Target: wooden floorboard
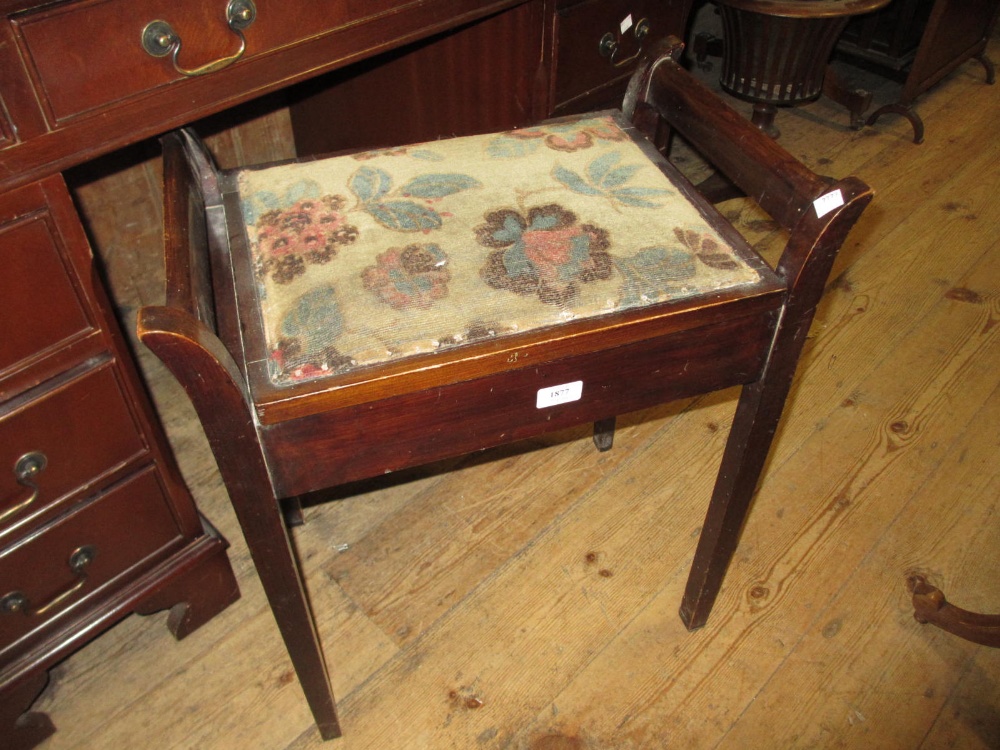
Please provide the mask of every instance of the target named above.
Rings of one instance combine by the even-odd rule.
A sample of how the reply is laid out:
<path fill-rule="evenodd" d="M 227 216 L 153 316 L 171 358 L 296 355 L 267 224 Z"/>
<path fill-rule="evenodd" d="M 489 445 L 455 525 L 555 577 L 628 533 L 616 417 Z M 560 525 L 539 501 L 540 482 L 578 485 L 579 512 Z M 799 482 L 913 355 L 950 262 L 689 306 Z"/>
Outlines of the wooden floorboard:
<path fill-rule="evenodd" d="M 293 532 L 308 578 L 341 710 L 345 738 L 324 746 L 315 731 L 200 429 L 176 384 L 144 353 L 141 359 L 182 468 L 201 508 L 231 541 L 243 599 L 181 643 L 168 636 L 164 614 L 130 618 L 54 669 L 36 709 L 48 712 L 59 729 L 43 748 L 264 748 L 578 750 L 653 748 L 1000 748 L 1000 653 L 914 622 L 905 577 L 921 571 L 959 606 L 1000 613 L 1000 324 L 1000 136 L 1000 87 L 984 86 L 981 66 L 968 63 L 917 102 L 928 131 L 924 145 L 912 145 L 909 123 L 894 117 L 858 132 L 846 128 L 847 114 L 825 100 L 778 116 L 783 145 L 813 168 L 835 176 L 857 174 L 876 188 L 876 200 L 845 244 L 813 326 L 787 413 L 740 547 L 708 626 L 691 634 L 683 628 L 676 611 L 735 403 L 734 390 L 622 417 L 613 451 L 599 454 L 582 428 L 358 486 L 306 505 L 307 524 Z M 138 272 L 155 253 L 157 162 L 138 157 L 130 170 L 80 182 L 78 193 L 125 317 L 156 293 L 157 278 Z M 216 134 L 213 145 L 233 163 L 282 157 L 285 116 L 278 110 Z M 738 200 L 721 208 L 771 259 L 782 238 L 767 219 Z M 129 238 L 115 233 L 138 215 L 145 221 Z M 683 167 L 697 174 L 697 160 L 677 147 Z"/>

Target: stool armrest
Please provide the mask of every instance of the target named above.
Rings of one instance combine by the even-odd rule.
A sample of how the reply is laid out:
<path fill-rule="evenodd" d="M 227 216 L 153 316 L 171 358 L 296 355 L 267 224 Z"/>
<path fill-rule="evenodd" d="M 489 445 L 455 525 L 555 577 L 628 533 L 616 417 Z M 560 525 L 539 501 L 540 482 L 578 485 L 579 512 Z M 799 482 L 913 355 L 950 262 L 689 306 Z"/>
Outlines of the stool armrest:
<path fill-rule="evenodd" d="M 181 136 L 174 131 L 162 137 L 164 180 L 164 251 L 166 282 L 165 294 L 167 306 L 181 308 L 213 328 L 215 324 L 210 257 L 207 251 L 207 227 L 205 203 L 196 178 L 186 157 Z"/>
<path fill-rule="evenodd" d="M 816 304 L 836 254 L 848 233 L 872 198 L 873 192 L 862 180 L 852 177 L 837 181 L 816 174 L 785 149 L 729 106 L 714 92 L 692 76 L 678 62 L 683 45 L 677 38 L 669 37 L 652 50 L 646 63 L 632 77 L 623 108 L 647 134 L 652 128 L 646 119 L 650 110 L 683 137 L 707 160 L 792 234 L 776 269 L 794 296 L 790 303 L 801 303 L 806 310 Z M 842 204 L 822 214 L 816 207 L 815 200 L 839 189 Z M 808 299 L 801 299 L 804 289 L 817 289 Z"/>
<path fill-rule="evenodd" d="M 829 189 L 831 181 L 815 174 L 791 154 L 724 102 L 718 95 L 695 78 L 678 63 L 683 45 L 675 38 L 668 37 L 652 50 L 649 61 L 635 75 L 634 104 L 626 100 L 626 116 L 633 107 L 639 116 L 642 105 L 652 107 L 661 118 L 688 141 L 699 153 L 786 228 L 791 229 L 813 201 Z"/>

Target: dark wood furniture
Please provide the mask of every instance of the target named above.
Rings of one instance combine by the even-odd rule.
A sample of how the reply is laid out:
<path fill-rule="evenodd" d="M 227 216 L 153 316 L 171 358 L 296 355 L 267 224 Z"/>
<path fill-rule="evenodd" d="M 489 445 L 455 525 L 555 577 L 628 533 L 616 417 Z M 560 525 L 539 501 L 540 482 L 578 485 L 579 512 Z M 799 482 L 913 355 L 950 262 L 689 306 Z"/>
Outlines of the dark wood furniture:
<path fill-rule="evenodd" d="M 865 0 L 858 2 L 843 2 L 839 0 L 718 0 L 724 27 L 723 63 L 720 78 L 720 86 L 731 95 L 753 103 L 752 122 L 775 139 L 781 134 L 774 124 L 777 106 L 791 106 L 813 101 L 825 92 L 852 109 L 852 121 L 858 121 L 868 99 L 852 104 L 843 86 L 837 86 L 829 79 L 828 62 L 838 38 L 852 16 L 869 13 L 885 6 L 889 0 Z"/>
<path fill-rule="evenodd" d="M 143 308 L 139 321 L 139 337 L 164 361 L 188 392 L 205 427 L 265 589 L 318 726 L 325 739 L 340 735 L 334 699 L 300 571 L 283 521 L 279 500 L 309 491 L 465 453 L 581 423 L 594 422 L 597 447 L 608 448 L 616 414 L 715 389 L 742 384 L 742 392 L 680 611 L 688 628 L 704 626 L 731 559 L 773 437 L 812 316 L 839 247 L 872 196 L 867 186 L 852 177 L 837 182 L 817 176 L 700 85 L 676 61 L 683 46 L 674 39 L 641 67 L 632 80 L 624 109 L 645 135 L 654 135 L 663 122 L 677 130 L 789 232 L 787 248 L 773 271 L 745 245 L 737 253 L 757 274 L 752 283 L 513 333 L 487 332 L 454 345 L 358 367 L 326 361 L 301 365 L 329 373 L 290 382 L 275 381 L 272 350 L 263 330 L 259 285 L 272 272 L 260 244 L 247 248 L 242 177 L 219 175 L 191 136 L 165 138 L 165 213 L 168 278 L 166 306 Z M 736 238 L 735 231 L 670 168 L 647 140 L 643 152 L 677 183 L 680 195 L 725 237 Z M 390 195 L 387 179 L 370 170 L 350 183 L 361 200 Z M 543 409 L 542 395 L 571 384 L 580 385 L 577 398 Z M 510 211 L 492 231 L 506 236 L 514 229 Z M 279 373 L 296 352 L 280 343 Z M 366 154 L 332 161 L 363 164 L 375 156 Z M 277 172 L 263 172 L 269 193 Z M 323 294 L 345 298 L 343 286 Z M 520 179 L 514 168 L 503 179 Z M 290 210 L 313 211 L 311 203 Z M 713 260 L 731 269 L 732 260 Z"/>
<path fill-rule="evenodd" d="M 125 616 L 171 609 L 167 627 L 181 639 L 240 596 L 226 553 L 227 544 L 201 519 L 177 469 L 95 273 L 89 247 L 62 179 L 57 175 L 0 195 L 0 250 L 4 271 L 0 281 L 3 315 L 0 327 L 0 658 L 0 727 L 6 748 L 29 747 L 55 730 L 45 714 L 25 712 L 47 683 L 49 668 Z"/>
<path fill-rule="evenodd" d="M 0 332 L 0 455 L 4 463 L 1 514 L 41 491 L 31 505 L 0 520 L 0 557 L 8 612 L 0 614 L 0 725 L 7 743 L 28 747 L 52 729 L 43 716 L 23 713 L 45 684 L 45 670 L 127 613 L 190 603 L 170 619 L 179 636 L 236 596 L 221 540 L 204 527 L 181 480 L 116 323 L 78 217 L 59 173 L 108 152 L 323 74 L 427 39 L 440 40 L 456 28 L 468 31 L 475 43 L 453 48 L 449 61 L 470 82 L 491 81 L 493 109 L 486 107 L 477 128 L 536 121 L 560 102 L 583 99 L 611 78 L 620 81 L 630 67 L 612 68 L 597 48 L 609 32 L 613 44 L 603 47 L 614 66 L 641 47 L 640 35 L 622 26 L 632 7 L 619 0 L 373 0 L 360 3 L 319 3 L 295 0 L 279 3 L 125 0 L 0 0 L 0 251 L 6 264 L 0 297 L 5 303 Z M 654 33 L 682 33 L 690 0 L 640 4 L 663 20 Z M 415 96 L 411 113 L 469 111 L 458 89 L 443 86 L 432 103 Z M 483 32 L 510 53 L 516 76 L 478 54 Z M 368 127 L 379 118 L 356 103 L 351 125 Z M 599 25 L 599 35 L 577 48 L 581 25 Z M 137 517 L 147 533 L 135 534 Z M 99 436 L 93 424 L 109 425 Z"/>
<path fill-rule="evenodd" d="M 530 3 L 410 45 L 355 66 L 319 78 L 295 90 L 290 108 L 299 156 L 504 130 L 550 117 L 619 106 L 636 60 L 648 44 L 669 34 L 683 35 L 692 0 L 557 0 L 546 5 Z M 484 65 L 468 65 L 477 59 L 489 62 Z"/>
<path fill-rule="evenodd" d="M 899 101 L 880 107 L 867 118 L 867 125 L 874 125 L 884 114 L 897 114 L 909 119 L 914 131 L 914 143 L 922 143 L 924 136 L 924 124 L 913 107 L 916 98 L 969 59 L 977 59 L 985 67 L 987 84 L 995 82 L 995 69 L 984 52 L 1000 11 L 999 0 L 896 0 L 877 13 L 851 21 L 837 45 L 838 52 L 851 59 L 869 63 L 903 80 Z"/>

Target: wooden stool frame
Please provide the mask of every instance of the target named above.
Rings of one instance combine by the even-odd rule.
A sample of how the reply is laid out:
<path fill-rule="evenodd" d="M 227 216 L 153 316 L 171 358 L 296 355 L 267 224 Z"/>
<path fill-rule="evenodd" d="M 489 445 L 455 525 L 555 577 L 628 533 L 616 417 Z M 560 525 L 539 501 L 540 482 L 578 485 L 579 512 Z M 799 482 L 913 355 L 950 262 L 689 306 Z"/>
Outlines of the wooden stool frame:
<path fill-rule="evenodd" d="M 651 139 L 663 125 L 674 129 L 790 233 L 778 266 L 748 294 L 737 290 L 642 311 L 618 314 L 456 348 L 452 354 L 420 355 L 374 371 L 375 376 L 348 389 L 295 391 L 285 400 L 255 404 L 248 383 L 235 300 L 240 292 L 228 253 L 233 199 L 220 193 L 218 175 L 195 143 L 178 134 L 164 138 L 166 305 L 140 310 L 138 336 L 165 363 L 188 393 L 202 422 L 276 620 L 322 737 L 338 737 L 340 729 L 326 663 L 279 501 L 324 483 L 329 487 L 347 480 L 323 469 L 324 458 L 345 450 L 336 430 L 376 408 L 391 424 L 374 432 L 373 441 L 396 435 L 410 466 L 592 421 L 598 448 L 610 448 L 615 415 L 734 385 L 743 388 L 679 612 L 687 628 L 704 626 L 734 552 L 773 438 L 813 315 L 838 250 L 873 195 L 867 185 L 853 177 L 834 182 L 813 173 L 690 76 L 677 62 L 683 45 L 674 38 L 660 44 L 632 78 L 623 111 Z M 543 374 L 548 384 L 576 380 L 582 373 L 602 396 L 576 402 L 545 418 L 534 416 L 534 393 Z M 484 397 L 498 385 L 533 402 L 523 410 L 491 407 Z M 447 430 L 427 402 L 449 400 L 452 423 L 475 425 L 476 430 Z M 360 460 L 352 471 L 377 473 L 377 462 Z M 815 200 L 825 197 L 835 205 L 818 210 Z M 518 353 L 531 353 L 530 366 L 518 361 Z M 426 440 L 409 439 L 424 428 Z"/>

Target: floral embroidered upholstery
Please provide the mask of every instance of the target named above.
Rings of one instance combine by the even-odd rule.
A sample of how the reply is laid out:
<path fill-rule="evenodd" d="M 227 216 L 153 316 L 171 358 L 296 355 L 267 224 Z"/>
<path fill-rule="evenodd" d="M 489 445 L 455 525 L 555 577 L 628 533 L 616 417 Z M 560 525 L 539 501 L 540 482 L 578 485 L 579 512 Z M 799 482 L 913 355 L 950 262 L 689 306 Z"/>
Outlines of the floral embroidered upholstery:
<path fill-rule="evenodd" d="M 649 159 L 610 114 L 565 120 L 507 133 L 451 139 L 401 148 L 239 172 L 237 180 L 274 384 L 286 384 L 477 340 L 755 283 L 759 275 Z"/>

